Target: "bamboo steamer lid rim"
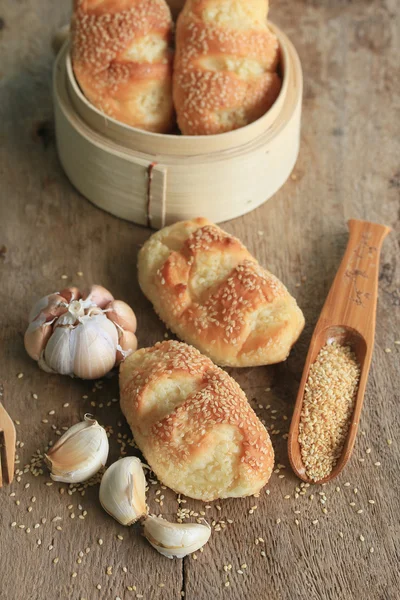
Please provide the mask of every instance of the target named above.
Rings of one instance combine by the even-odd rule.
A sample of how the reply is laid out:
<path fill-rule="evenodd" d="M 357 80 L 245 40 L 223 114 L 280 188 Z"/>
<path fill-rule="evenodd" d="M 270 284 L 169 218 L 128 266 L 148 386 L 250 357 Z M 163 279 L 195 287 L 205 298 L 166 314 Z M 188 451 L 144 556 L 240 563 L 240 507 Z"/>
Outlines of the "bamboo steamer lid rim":
<path fill-rule="evenodd" d="M 154 133 L 135 128 L 107 116 L 89 102 L 80 89 L 73 72 L 69 42 L 67 41 L 58 57 L 57 63 L 64 62 L 66 71 L 66 85 L 69 98 L 80 120 L 94 132 L 104 136 L 111 142 L 115 142 L 120 148 L 143 153 L 143 158 L 147 155 L 166 155 L 170 157 L 204 159 L 208 160 L 225 151 L 229 153 L 243 152 L 247 146 L 271 129 L 281 113 L 289 91 L 289 83 L 300 87 L 300 101 L 302 82 L 300 60 L 292 44 L 285 34 L 275 25 L 269 22 L 269 27 L 277 36 L 280 48 L 280 61 L 283 78 L 280 94 L 274 104 L 267 113 L 253 123 L 236 130 L 216 135 L 204 136 L 190 136 Z M 299 74 L 297 78 L 290 77 L 290 71 Z"/>

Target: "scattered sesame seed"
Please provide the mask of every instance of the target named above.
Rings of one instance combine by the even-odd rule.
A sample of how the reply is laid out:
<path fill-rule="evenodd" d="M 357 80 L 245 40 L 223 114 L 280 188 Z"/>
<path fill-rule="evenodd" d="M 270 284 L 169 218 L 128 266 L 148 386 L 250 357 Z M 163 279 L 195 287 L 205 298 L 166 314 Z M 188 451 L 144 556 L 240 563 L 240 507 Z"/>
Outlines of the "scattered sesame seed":
<path fill-rule="evenodd" d="M 17 374 L 17 378 L 20 379 L 22 379 L 24 376 L 25 375 L 21 372 Z"/>
<path fill-rule="evenodd" d="M 359 539 L 362 543 L 363 541 L 364 543 L 365 539 L 363 535 L 361 535 L 360 534 Z"/>
<path fill-rule="evenodd" d="M 374 553 L 374 547 L 370 547 L 369 551 L 370 553 Z"/>
<path fill-rule="evenodd" d="M 374 465 L 379 467 L 380 465 L 381 467 L 381 463 L 379 462 L 375 462 Z"/>

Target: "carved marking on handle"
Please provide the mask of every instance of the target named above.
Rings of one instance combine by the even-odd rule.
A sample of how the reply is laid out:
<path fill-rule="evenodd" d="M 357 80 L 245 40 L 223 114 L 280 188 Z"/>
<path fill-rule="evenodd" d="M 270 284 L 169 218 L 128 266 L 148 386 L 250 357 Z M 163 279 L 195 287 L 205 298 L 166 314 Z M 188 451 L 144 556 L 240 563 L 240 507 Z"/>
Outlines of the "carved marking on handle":
<path fill-rule="evenodd" d="M 352 292 L 351 301 L 360 306 L 365 306 L 365 302 L 369 300 L 372 295 L 368 292 L 363 292 L 362 287 L 362 279 L 368 280 L 369 276 L 368 272 L 370 267 L 373 266 L 370 260 L 365 269 L 360 269 L 360 264 L 363 259 L 375 257 L 378 249 L 374 246 L 371 246 L 369 242 L 371 235 L 370 233 L 364 232 L 359 243 L 353 251 L 352 256 L 349 261 L 347 268 L 345 272 L 345 277 L 351 280 L 352 284 Z"/>

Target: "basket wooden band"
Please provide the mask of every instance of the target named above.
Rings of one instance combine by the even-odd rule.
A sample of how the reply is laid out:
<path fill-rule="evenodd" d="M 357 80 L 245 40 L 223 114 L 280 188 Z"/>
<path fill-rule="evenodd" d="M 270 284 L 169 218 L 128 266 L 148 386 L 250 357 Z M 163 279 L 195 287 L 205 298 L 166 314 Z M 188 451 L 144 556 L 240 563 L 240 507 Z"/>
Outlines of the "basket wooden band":
<path fill-rule="evenodd" d="M 149 165 L 147 172 L 148 181 L 147 192 L 147 216 L 147 226 L 155 229 L 159 229 L 165 227 L 166 207 L 166 193 L 167 171 L 166 167 L 159 165 L 155 161 Z"/>

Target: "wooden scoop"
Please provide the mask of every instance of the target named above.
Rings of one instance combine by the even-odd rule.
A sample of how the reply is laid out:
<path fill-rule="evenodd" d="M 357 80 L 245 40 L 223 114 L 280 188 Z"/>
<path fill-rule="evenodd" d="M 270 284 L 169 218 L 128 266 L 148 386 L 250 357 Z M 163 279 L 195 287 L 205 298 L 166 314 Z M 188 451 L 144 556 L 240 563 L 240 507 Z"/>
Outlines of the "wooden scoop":
<path fill-rule="evenodd" d="M 294 410 L 288 440 L 288 452 L 291 465 L 297 476 L 305 482 L 314 483 L 322 483 L 330 481 L 340 473 L 350 458 L 355 442 L 373 350 L 376 319 L 376 311 L 378 292 L 379 261 L 381 248 L 386 235 L 392 230 L 388 227 L 364 221 L 349 220 L 350 237 L 346 251 L 329 293 L 312 337 Z M 308 477 L 302 459 L 298 437 L 305 385 L 307 381 L 310 367 L 316 359 L 319 352 L 324 345 L 335 341 L 351 347 L 357 358 L 361 371 L 355 406 L 347 438 L 341 456 L 336 465 L 329 475 L 317 482 Z"/>

